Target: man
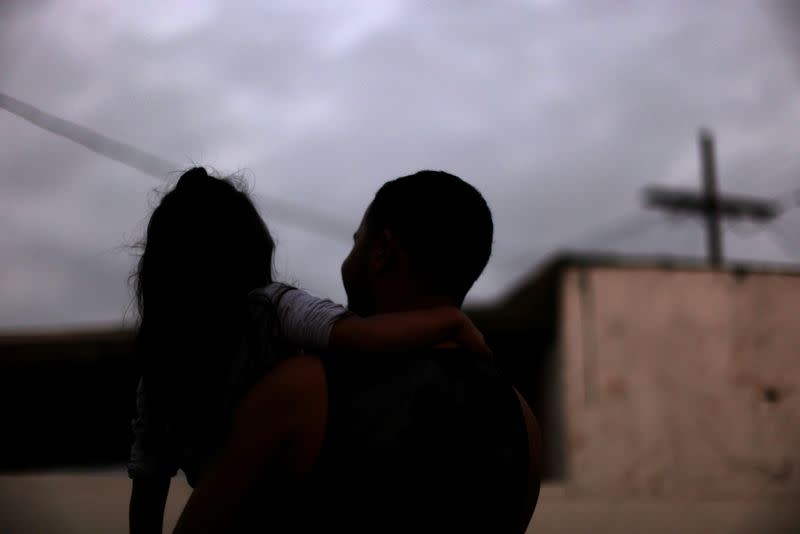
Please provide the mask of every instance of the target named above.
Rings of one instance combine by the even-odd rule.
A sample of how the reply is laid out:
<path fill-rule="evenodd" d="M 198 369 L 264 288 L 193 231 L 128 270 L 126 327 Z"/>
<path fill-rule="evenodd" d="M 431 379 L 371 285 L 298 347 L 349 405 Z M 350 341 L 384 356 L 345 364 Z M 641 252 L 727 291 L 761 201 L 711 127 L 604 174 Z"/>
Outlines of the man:
<path fill-rule="evenodd" d="M 253 389 L 239 406 L 228 445 L 192 494 L 175 532 L 261 531 L 268 532 L 525 532 L 539 494 L 540 440 L 536 421 L 527 404 L 487 359 L 445 346 L 417 352 L 355 359 L 345 354 L 294 357 L 282 362 Z M 364 316 L 447 305 L 459 306 L 488 261 L 494 236 L 491 214 L 481 194 L 463 180 L 443 172 L 424 171 L 383 184 L 368 209 L 356 234 L 353 249 L 341 267 L 350 310 Z"/>

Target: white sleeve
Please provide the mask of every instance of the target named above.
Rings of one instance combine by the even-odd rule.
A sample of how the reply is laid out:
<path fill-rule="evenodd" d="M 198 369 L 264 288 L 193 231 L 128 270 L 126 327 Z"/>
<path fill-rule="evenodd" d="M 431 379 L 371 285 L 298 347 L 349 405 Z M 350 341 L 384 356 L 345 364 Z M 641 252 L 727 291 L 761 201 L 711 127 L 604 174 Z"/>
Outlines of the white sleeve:
<path fill-rule="evenodd" d="M 351 314 L 345 307 L 330 300 L 315 297 L 302 290 L 280 283 L 273 283 L 263 288 L 259 289 L 253 292 L 263 295 L 274 305 L 278 319 L 280 332 L 287 340 L 298 346 L 309 349 L 327 349 L 332 328 L 336 321 Z"/>

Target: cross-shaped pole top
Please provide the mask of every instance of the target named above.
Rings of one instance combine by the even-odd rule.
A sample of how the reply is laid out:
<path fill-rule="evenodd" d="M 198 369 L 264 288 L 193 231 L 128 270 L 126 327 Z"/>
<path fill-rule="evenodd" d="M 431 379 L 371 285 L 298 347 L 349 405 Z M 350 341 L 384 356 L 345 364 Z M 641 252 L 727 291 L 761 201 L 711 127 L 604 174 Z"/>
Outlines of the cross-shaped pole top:
<path fill-rule="evenodd" d="M 650 187 L 645 190 L 645 200 L 648 206 L 670 212 L 682 212 L 704 217 L 706 222 L 707 249 L 709 263 L 712 268 L 720 268 L 723 263 L 723 237 L 721 229 L 721 218 L 747 218 L 762 222 L 770 220 L 777 216 L 779 212 L 778 207 L 774 201 L 735 195 L 720 195 L 718 189 L 713 135 L 708 129 L 702 128 L 699 133 L 699 145 L 701 160 L 702 191 L 698 192 L 659 187 Z"/>

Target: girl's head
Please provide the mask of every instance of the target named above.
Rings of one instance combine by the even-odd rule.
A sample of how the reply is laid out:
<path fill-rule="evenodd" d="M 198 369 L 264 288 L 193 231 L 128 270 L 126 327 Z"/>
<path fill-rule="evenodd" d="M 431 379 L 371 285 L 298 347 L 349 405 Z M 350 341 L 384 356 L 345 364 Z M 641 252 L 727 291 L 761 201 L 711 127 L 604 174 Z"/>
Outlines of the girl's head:
<path fill-rule="evenodd" d="M 135 289 L 140 321 L 138 340 L 138 351 L 145 376 L 152 376 L 149 383 L 168 382 L 176 395 L 192 397 L 219 375 L 240 336 L 245 318 L 247 295 L 252 289 L 269 284 L 272 280 L 273 239 L 250 198 L 233 180 L 209 176 L 201 166 L 184 172 L 174 188 L 165 194 L 151 216 L 147 228 L 143 250 L 135 274 Z"/>

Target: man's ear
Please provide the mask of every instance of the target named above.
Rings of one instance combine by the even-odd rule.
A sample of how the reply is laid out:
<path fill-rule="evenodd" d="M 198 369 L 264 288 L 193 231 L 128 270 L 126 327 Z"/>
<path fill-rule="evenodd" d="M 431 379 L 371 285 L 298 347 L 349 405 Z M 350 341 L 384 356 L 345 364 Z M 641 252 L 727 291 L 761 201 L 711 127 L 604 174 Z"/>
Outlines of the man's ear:
<path fill-rule="evenodd" d="M 405 251 L 396 238 L 392 231 L 388 229 L 384 229 L 374 240 L 371 252 L 370 259 L 373 271 L 377 273 L 385 273 L 397 269 L 400 264 L 404 261 L 405 256 Z"/>

